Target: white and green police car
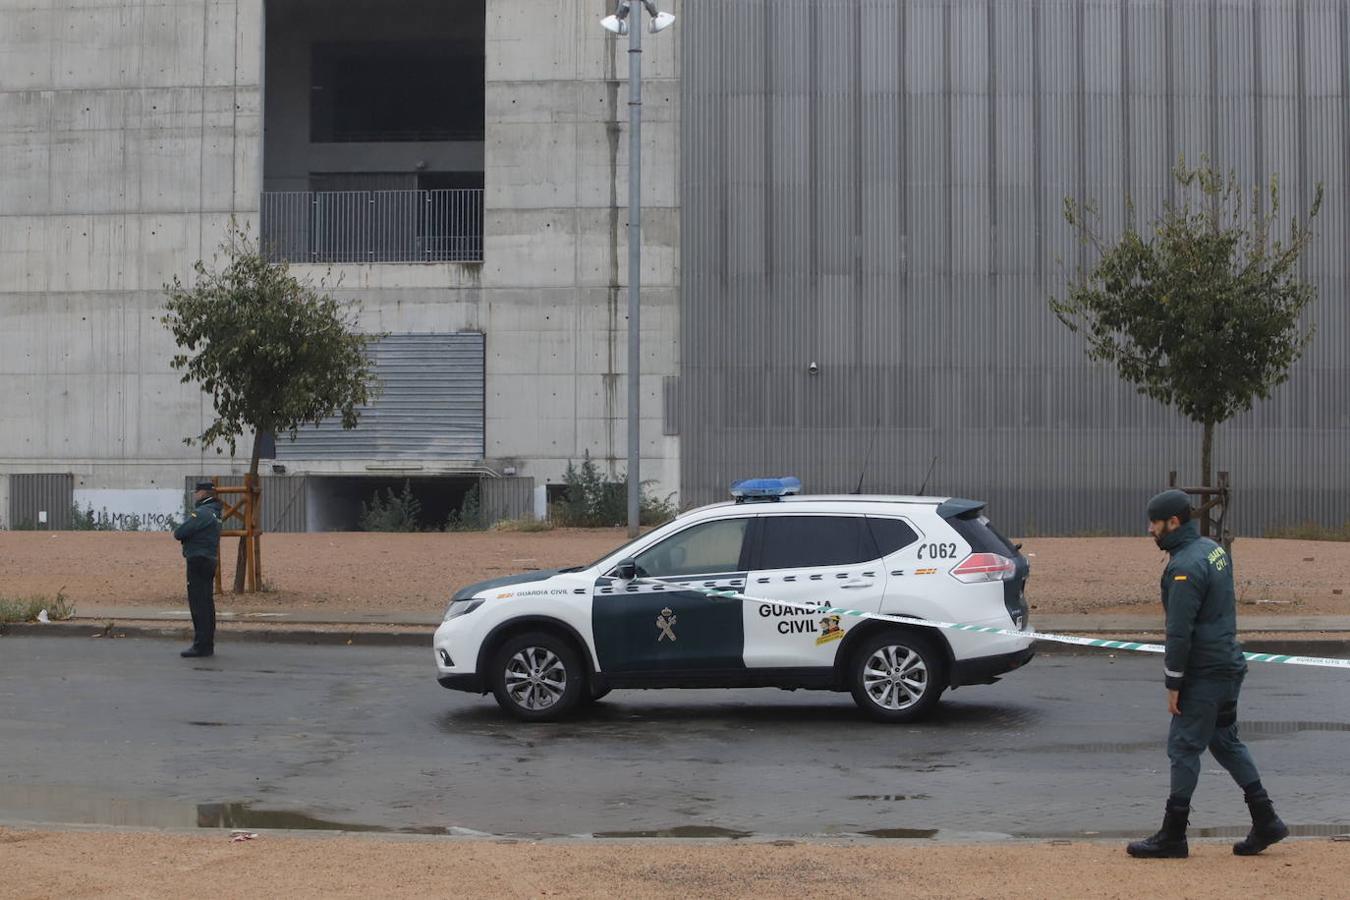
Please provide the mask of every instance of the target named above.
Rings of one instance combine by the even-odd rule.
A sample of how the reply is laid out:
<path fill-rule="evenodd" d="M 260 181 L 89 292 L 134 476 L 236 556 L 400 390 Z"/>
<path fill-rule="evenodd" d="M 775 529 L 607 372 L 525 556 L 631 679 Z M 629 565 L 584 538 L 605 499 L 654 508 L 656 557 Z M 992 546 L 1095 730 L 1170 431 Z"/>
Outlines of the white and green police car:
<path fill-rule="evenodd" d="M 475 584 L 456 593 L 433 640 L 439 682 L 447 688 L 494 695 L 502 708 L 522 720 L 555 720 L 617 688 L 771 687 L 849 691 L 863 711 L 882 721 L 905 722 L 931 711 L 946 688 L 989 683 L 1030 661 L 1032 638 L 965 632 L 820 613 L 820 609 L 837 608 L 1022 631 L 1029 629 L 1024 591 L 1029 563 L 983 516 L 983 503 L 963 499 L 889 496 L 801 496 L 797 479 L 757 479 L 732 485 L 736 500 L 690 511 L 586 566 L 521 574 Z M 713 596 L 720 589 L 742 597 Z"/>

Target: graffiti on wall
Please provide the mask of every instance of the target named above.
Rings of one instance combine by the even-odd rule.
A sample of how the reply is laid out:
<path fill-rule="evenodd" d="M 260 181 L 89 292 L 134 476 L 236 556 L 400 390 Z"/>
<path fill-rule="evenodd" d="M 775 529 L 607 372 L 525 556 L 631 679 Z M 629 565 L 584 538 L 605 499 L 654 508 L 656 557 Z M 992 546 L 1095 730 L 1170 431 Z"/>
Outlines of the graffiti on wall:
<path fill-rule="evenodd" d="M 142 489 L 120 490 L 98 489 L 76 489 L 74 493 L 74 505 L 78 517 L 84 520 L 84 527 L 101 530 L 140 531 L 161 531 L 172 530 L 183 520 L 185 499 L 183 492 L 166 489 Z"/>

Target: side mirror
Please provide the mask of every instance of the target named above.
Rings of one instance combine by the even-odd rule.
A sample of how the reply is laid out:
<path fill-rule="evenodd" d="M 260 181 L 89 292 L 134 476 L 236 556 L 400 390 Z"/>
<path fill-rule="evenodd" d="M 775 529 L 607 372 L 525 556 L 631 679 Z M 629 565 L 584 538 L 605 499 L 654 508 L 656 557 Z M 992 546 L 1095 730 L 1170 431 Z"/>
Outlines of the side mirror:
<path fill-rule="evenodd" d="M 631 581 L 637 578 L 637 565 L 634 559 L 624 559 L 615 566 L 614 573 L 615 577 L 624 581 Z"/>

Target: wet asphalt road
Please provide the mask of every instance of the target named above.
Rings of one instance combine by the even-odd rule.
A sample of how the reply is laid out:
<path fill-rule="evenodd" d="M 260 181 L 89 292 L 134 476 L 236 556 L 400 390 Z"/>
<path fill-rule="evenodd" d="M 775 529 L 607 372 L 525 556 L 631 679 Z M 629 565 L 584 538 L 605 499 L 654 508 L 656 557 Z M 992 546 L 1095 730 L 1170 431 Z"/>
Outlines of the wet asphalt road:
<path fill-rule="evenodd" d="M 335 827 L 522 834 L 827 835 L 862 833 L 885 837 L 1124 834 L 1156 828 L 1167 787 L 1164 741 L 1167 719 L 1158 657 L 1043 656 L 999 684 L 950 692 L 936 718 L 919 726 L 889 727 L 861 719 L 848 695 L 770 690 L 615 692 L 580 719 L 561 724 L 526 726 L 505 718 L 491 699 L 446 691 L 436 684 L 430 650 L 261 644 L 225 645 L 211 661 L 182 661 L 167 641 L 0 637 L 0 820 L 178 827 Z M 1254 664 L 1243 697 L 1241 727 L 1285 819 L 1306 835 L 1350 831 L 1350 693 L 1344 672 Z M 1192 822 L 1220 829 L 1209 834 L 1245 833 L 1245 808 L 1226 774 L 1207 756 Z"/>

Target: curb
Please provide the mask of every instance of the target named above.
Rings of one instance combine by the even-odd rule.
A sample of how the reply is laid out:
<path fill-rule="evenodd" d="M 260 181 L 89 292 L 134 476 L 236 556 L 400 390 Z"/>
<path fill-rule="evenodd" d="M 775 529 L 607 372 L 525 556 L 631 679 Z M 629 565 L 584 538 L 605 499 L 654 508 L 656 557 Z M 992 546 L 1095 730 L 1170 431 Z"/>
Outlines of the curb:
<path fill-rule="evenodd" d="M 430 648 L 433 629 L 386 631 L 287 629 L 256 629 L 234 630 L 218 627 L 217 634 L 228 643 L 286 643 L 331 646 L 369 646 Z M 19 624 L 0 624 L 0 636 L 28 637 L 165 639 L 191 641 L 191 626 L 118 625 L 114 623 L 103 625 L 52 623 L 23 623 Z"/>
<path fill-rule="evenodd" d="M 329 626 L 331 630 L 289 627 L 252 628 L 235 630 L 226 625 L 217 630 L 230 643 L 286 643 L 321 646 L 413 647 L 429 649 L 434 631 L 432 627 L 374 631 Z M 102 624 L 83 623 L 34 623 L 0 624 L 0 636 L 88 638 L 123 638 L 191 640 L 190 625 Z M 1350 657 L 1350 638 L 1338 632 L 1326 637 L 1262 640 L 1257 649 L 1265 653 L 1333 657 Z M 1036 642 L 1037 655 L 1100 655 L 1102 648 L 1087 648 L 1049 642 Z M 1113 639 L 1146 642 L 1157 641 L 1157 635 L 1134 637 L 1113 635 Z M 1108 651 L 1112 654 L 1126 654 L 1130 651 Z M 1095 631 L 1069 632 L 1087 635 Z"/>

